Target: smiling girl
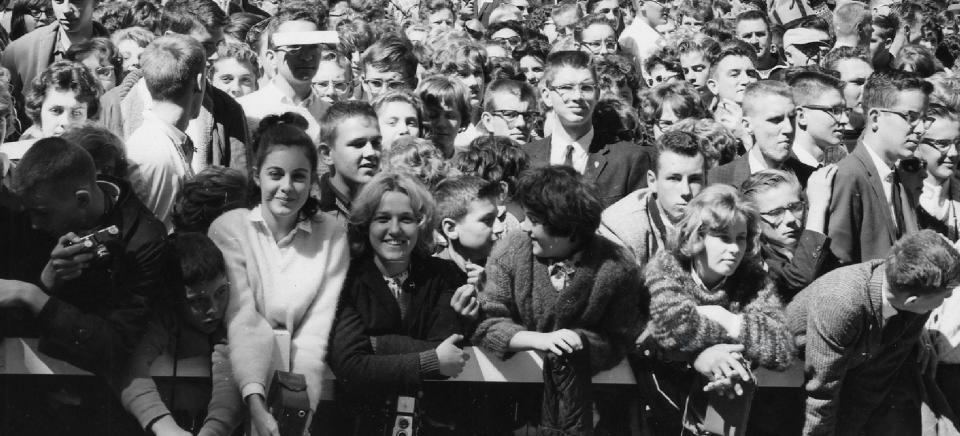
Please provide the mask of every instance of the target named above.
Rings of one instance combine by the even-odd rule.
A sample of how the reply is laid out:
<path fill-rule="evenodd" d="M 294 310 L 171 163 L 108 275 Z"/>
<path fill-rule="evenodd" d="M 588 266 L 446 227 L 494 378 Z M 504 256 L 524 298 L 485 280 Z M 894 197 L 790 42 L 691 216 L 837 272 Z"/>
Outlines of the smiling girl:
<path fill-rule="evenodd" d="M 277 424 L 265 407 L 265 387 L 274 369 L 303 374 L 306 378 L 311 408 L 315 410 L 321 395 L 321 375 L 324 371 L 327 345 L 338 298 L 346 276 L 349 256 L 347 240 L 342 226 L 332 216 L 317 213 L 318 203 L 310 194 L 318 163 L 317 149 L 305 131 L 308 122 L 296 113 L 265 117 L 254 137 L 257 156 L 253 179 L 259 190 L 259 203 L 250 209 L 235 209 L 224 214 L 210 225 L 210 236 L 224 254 L 229 281 L 233 285 L 225 317 L 235 377 L 258 433 L 262 435 L 276 435 Z M 289 346 L 289 363 L 282 362 L 280 350 Z M 287 330 L 291 335 L 275 335 L 275 330 Z"/>

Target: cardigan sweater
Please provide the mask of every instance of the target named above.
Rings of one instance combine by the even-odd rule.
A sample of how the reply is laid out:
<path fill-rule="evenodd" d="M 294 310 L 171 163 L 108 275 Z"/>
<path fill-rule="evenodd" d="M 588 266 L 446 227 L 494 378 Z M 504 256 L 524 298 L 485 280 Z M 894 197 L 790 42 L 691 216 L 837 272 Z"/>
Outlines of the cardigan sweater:
<path fill-rule="evenodd" d="M 334 218 L 322 213 L 298 223 L 294 230 L 276 241 L 264 221 L 260 206 L 251 209 L 237 209 L 224 213 L 210 225 L 209 236 L 223 253 L 231 286 L 230 300 L 225 315 L 234 374 L 244 399 L 251 394 L 264 394 L 273 369 L 282 369 L 302 374 L 306 377 L 311 408 L 315 409 L 320 397 L 321 379 L 326 366 L 325 359 L 338 298 L 347 272 L 349 253 L 345 231 Z M 279 349 L 273 330 L 290 331 L 289 368 L 280 368 Z"/>
<path fill-rule="evenodd" d="M 401 317 L 400 306 L 370 254 L 352 260 L 341 297 L 331 339 L 329 362 L 339 384 L 348 388 L 347 395 L 371 399 L 370 392 L 386 394 L 409 393 L 419 389 L 423 380 L 443 378 L 440 372 L 435 348 L 452 334 L 462 334 L 465 329 L 460 318 L 450 305 L 450 301 L 456 289 L 466 281 L 466 277 L 453 262 L 431 257 L 413 256 L 408 277 L 402 286 L 408 300 L 405 316 Z"/>
<path fill-rule="evenodd" d="M 681 266 L 680 262 L 670 250 L 661 250 L 645 268 L 645 281 L 651 296 L 650 312 L 652 337 L 665 351 L 685 353 L 699 353 L 712 345 L 735 343 L 744 344 L 744 355 L 751 361 L 772 369 L 784 369 L 791 363 L 793 356 L 793 338 L 787 326 L 783 308 L 772 281 L 768 278 L 759 259 L 745 258 L 735 272 L 717 289 L 708 291 L 694 281 L 689 270 Z M 732 338 L 719 323 L 698 314 L 696 307 L 704 305 L 718 305 L 732 312 L 744 316 L 739 337 Z"/>
<path fill-rule="evenodd" d="M 578 333 L 589 348 L 590 366 L 592 374 L 615 366 L 632 346 L 647 321 L 649 299 L 642 289 L 638 268 L 629 254 L 612 242 L 602 237 L 593 237 L 582 250 L 579 263 L 574 265 L 575 271 L 571 280 L 560 293 L 552 286 L 547 260 L 533 256 L 531 239 L 526 232 L 514 232 L 509 234 L 495 246 L 485 268 L 487 281 L 479 296 L 481 308 L 481 319 L 472 341 L 504 359 L 510 356 L 509 344 L 514 335 L 522 331 L 551 332 L 562 329 L 569 329 Z"/>

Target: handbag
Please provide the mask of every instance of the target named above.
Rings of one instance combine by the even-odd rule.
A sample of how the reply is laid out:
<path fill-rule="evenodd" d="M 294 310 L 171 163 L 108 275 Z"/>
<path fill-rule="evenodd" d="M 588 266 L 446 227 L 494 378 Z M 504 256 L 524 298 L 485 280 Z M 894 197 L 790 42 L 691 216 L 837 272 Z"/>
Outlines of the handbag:
<path fill-rule="evenodd" d="M 304 375 L 285 371 L 275 370 L 267 397 L 267 406 L 277 423 L 281 436 L 302 436 L 307 426 L 310 414 L 310 404 L 307 392 L 306 380 Z"/>

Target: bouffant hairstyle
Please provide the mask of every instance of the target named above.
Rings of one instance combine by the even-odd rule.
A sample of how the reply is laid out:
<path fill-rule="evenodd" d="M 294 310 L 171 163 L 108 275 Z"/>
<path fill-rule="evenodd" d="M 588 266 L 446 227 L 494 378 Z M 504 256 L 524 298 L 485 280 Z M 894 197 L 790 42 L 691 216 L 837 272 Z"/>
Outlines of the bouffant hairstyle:
<path fill-rule="evenodd" d="M 436 205 L 433 197 L 425 186 L 415 178 L 407 174 L 383 171 L 379 173 L 364 185 L 353 201 L 348 226 L 348 235 L 354 256 L 360 256 L 369 251 L 369 229 L 384 195 L 389 192 L 397 192 L 405 194 L 410 200 L 410 205 L 418 222 L 418 236 L 415 252 L 422 256 L 429 256 L 432 252 L 434 239 L 433 234 L 436 224 Z"/>
<path fill-rule="evenodd" d="M 705 249 L 703 239 L 707 235 L 725 231 L 741 220 L 746 223 L 747 239 L 744 260 L 757 256 L 760 248 L 759 238 L 761 234 L 757 212 L 753 204 L 742 198 L 734 187 L 724 184 L 716 184 L 706 188 L 689 203 L 682 219 L 678 224 L 676 237 L 673 247 L 674 254 L 684 267 L 690 267 L 694 258 Z"/>
<path fill-rule="evenodd" d="M 599 226 L 603 207 L 596 193 L 595 188 L 584 181 L 579 173 L 571 167 L 559 165 L 533 168 L 521 176 L 517 188 L 515 199 L 525 210 L 528 218 L 540 222 L 551 236 L 570 237 L 578 243 L 586 243 L 592 238 Z"/>
<path fill-rule="evenodd" d="M 53 89 L 59 91 L 72 91 L 76 93 L 77 100 L 87 104 L 87 118 L 94 119 L 99 111 L 99 98 L 102 93 L 102 88 L 99 81 L 87 67 L 80 63 L 69 61 L 59 61 L 52 64 L 32 81 L 29 87 L 25 91 L 25 113 L 36 124 L 40 124 L 40 111 L 48 90 Z"/>

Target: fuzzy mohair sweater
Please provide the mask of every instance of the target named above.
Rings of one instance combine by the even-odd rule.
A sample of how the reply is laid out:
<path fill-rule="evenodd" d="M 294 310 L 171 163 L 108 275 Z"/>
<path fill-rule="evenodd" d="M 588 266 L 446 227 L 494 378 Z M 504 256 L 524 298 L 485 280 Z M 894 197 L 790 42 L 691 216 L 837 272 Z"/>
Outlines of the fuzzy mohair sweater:
<path fill-rule="evenodd" d="M 726 279 L 719 289 L 708 291 L 694 281 L 689 270 L 682 266 L 671 250 L 662 250 L 657 253 L 644 270 L 645 283 L 650 293 L 650 331 L 657 344 L 666 351 L 697 354 L 709 347 L 718 344 L 744 344 L 744 356 L 753 362 L 772 369 L 784 369 L 791 363 L 794 353 L 794 339 L 787 325 L 783 305 L 776 292 L 775 287 L 758 259 L 745 258 L 735 273 Z M 739 338 L 732 338 L 720 324 L 698 314 L 696 306 L 718 305 L 734 313 L 744 315 Z"/>
<path fill-rule="evenodd" d="M 551 332 L 562 329 L 570 329 L 581 335 L 589 347 L 591 369 L 594 373 L 614 367 L 633 346 L 636 338 L 644 328 L 648 317 L 649 297 L 644 293 L 639 270 L 630 254 L 614 243 L 602 237 L 595 237 L 583 248 L 570 283 L 560 293 L 551 284 L 548 261 L 533 255 L 531 239 L 524 231 L 511 232 L 495 246 L 486 266 L 487 282 L 479 296 L 482 318 L 473 337 L 473 343 L 483 347 L 503 359 L 511 356 L 508 347 L 514 335 L 521 331 Z"/>

